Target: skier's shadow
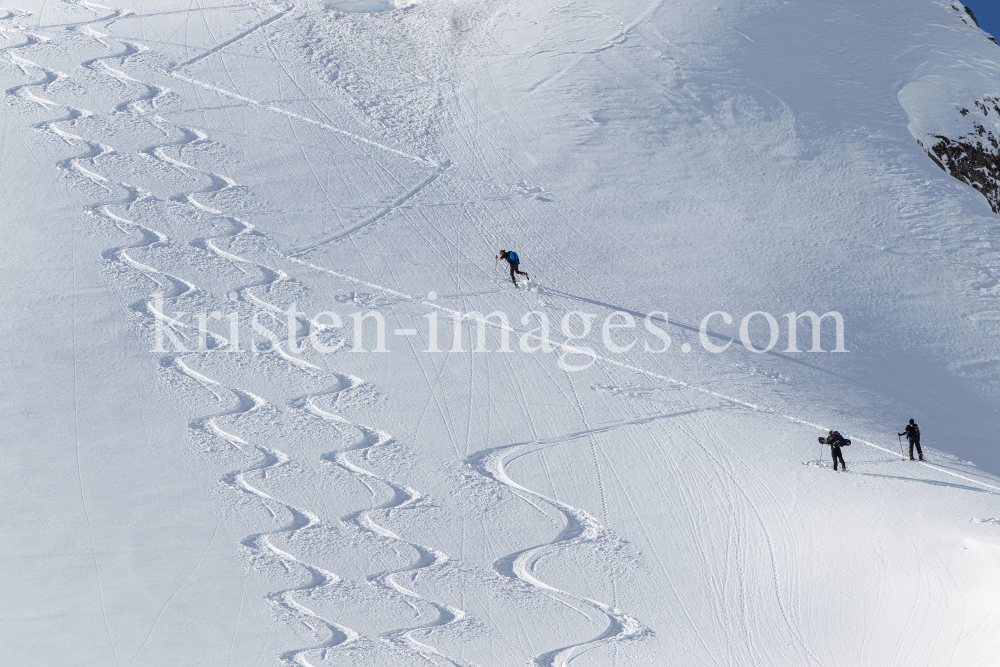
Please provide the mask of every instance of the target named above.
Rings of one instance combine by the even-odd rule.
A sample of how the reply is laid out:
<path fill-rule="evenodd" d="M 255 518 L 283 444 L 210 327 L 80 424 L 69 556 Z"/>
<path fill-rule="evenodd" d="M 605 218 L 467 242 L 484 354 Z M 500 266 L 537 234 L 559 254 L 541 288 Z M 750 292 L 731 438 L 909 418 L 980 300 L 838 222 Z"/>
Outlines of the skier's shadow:
<path fill-rule="evenodd" d="M 982 473 L 964 468 L 958 468 L 936 461 L 935 461 L 934 465 L 940 468 L 944 468 L 964 475 L 983 478 L 991 482 L 996 483 L 998 480 L 996 476 Z"/>
<path fill-rule="evenodd" d="M 993 495 L 998 495 L 995 492 L 980 488 L 953 483 L 927 479 L 903 477 L 883 474 L 858 472 L 857 475 L 874 477 L 904 481 L 909 482 L 915 482 L 937 486 L 949 487 L 963 490 L 987 493 Z"/>

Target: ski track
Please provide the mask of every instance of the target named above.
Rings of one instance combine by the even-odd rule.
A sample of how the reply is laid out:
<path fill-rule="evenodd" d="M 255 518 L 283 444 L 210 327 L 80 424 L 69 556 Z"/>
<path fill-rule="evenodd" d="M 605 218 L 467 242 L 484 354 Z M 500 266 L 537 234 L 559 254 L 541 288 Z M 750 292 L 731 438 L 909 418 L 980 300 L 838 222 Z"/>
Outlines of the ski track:
<path fill-rule="evenodd" d="M 465 618 L 465 611 L 427 599 L 398 583 L 396 576 L 443 565 L 451 559 L 446 554 L 430 547 L 406 540 L 376 523 L 372 516 L 373 512 L 416 507 L 422 497 L 418 492 L 408 487 L 400 486 L 353 463 L 346 456 L 347 451 L 361 451 L 367 459 L 369 450 L 392 443 L 394 439 L 386 433 L 346 421 L 342 417 L 324 411 L 314 404 L 314 398 L 324 394 L 336 394 L 356 388 L 362 383 L 362 379 L 346 376 L 337 376 L 347 385 L 302 399 L 302 405 L 315 416 L 360 430 L 363 439 L 350 449 L 324 456 L 323 460 L 342 467 L 361 479 L 367 488 L 374 494 L 373 483 L 384 485 L 393 491 L 392 499 L 378 506 L 357 512 L 343 518 L 361 530 L 411 546 L 418 554 L 417 560 L 407 568 L 370 575 L 367 580 L 390 595 L 401 596 L 421 615 L 420 611 L 410 600 L 419 601 L 437 611 L 437 618 L 423 625 L 391 631 L 382 636 L 392 643 L 408 647 L 427 659 L 440 658 L 458 667 L 464 667 L 469 664 L 446 656 L 433 647 L 418 641 L 415 636 L 418 632 L 455 623 Z M 237 187 L 236 182 L 224 175 L 202 170 L 165 153 L 164 149 L 171 146 L 182 147 L 212 140 L 199 130 L 170 124 L 182 132 L 182 139 L 172 143 L 149 147 L 141 152 L 186 172 L 196 170 L 209 178 L 210 185 L 201 190 L 176 197 L 206 212 L 225 218 L 232 226 L 232 232 L 217 237 L 195 240 L 192 244 L 233 262 L 251 264 L 264 274 L 264 278 L 234 290 L 242 298 L 246 297 L 276 315 L 285 314 L 279 308 L 257 297 L 249 289 L 256 287 L 268 287 L 290 278 L 283 272 L 232 254 L 216 245 L 216 241 L 227 240 L 231 242 L 243 235 L 263 236 L 248 222 L 208 206 L 197 199 L 196 195 L 212 194 Z M 437 167 L 420 183 L 370 218 L 334 238 L 325 239 L 300 252 L 337 240 L 373 223 L 412 198 L 444 173 L 451 165 L 447 162 Z M 277 353 L 297 366 L 319 370 L 316 366 L 290 355 L 276 345 Z M 214 49 L 219 49 L 289 12 L 292 7 Z M 309 334 L 310 323 L 302 319 L 296 342 Z M 170 69 L 172 71 L 212 53 L 208 53 Z M 158 123 L 170 123 L 160 116 L 156 116 Z M 190 82 L 187 77 L 173 75 L 180 80 Z M 363 140 L 380 148 L 378 144 Z"/>
<path fill-rule="evenodd" d="M 259 451 L 264 457 L 252 466 L 229 473 L 221 479 L 224 483 L 259 500 L 276 521 L 278 517 L 269 504 L 277 504 L 291 516 L 291 523 L 278 529 L 247 536 L 241 543 L 257 555 L 271 554 L 290 573 L 294 567 L 305 572 L 309 579 L 299 586 L 270 593 L 265 597 L 281 612 L 305 626 L 314 637 L 321 634 L 317 627 L 325 628 L 329 636 L 319 644 L 283 652 L 278 658 L 285 664 L 311 667 L 307 653 L 321 651 L 358 641 L 360 636 L 356 631 L 321 616 L 297 600 L 297 595 L 313 595 L 324 589 L 333 589 L 342 584 L 341 579 L 331 572 L 301 560 L 275 545 L 272 538 L 281 534 L 291 540 L 301 531 L 318 527 L 322 523 L 314 513 L 277 499 L 247 481 L 247 474 L 258 473 L 265 477 L 269 470 L 288 464 L 291 459 L 284 452 L 248 442 L 238 435 L 222 429 L 216 421 L 221 417 L 244 415 L 258 410 L 265 402 L 257 396 L 235 388 L 225 387 L 237 400 L 235 408 L 190 421 L 189 428 L 218 438 L 239 449 L 249 445 Z M 255 287 L 267 287 L 289 278 L 286 274 L 222 249 L 216 244 L 224 239 L 230 242 L 240 236 L 254 234 L 252 225 L 234 216 L 229 216 L 200 202 L 196 195 L 216 193 L 237 186 L 236 181 L 226 176 L 199 169 L 167 154 L 165 148 L 175 146 L 181 151 L 185 146 L 212 141 L 206 135 L 188 128 L 173 125 L 155 113 L 156 99 L 167 93 L 167 89 L 143 83 L 109 66 L 100 57 L 84 64 L 91 67 L 98 61 L 110 76 L 125 84 L 135 84 L 145 88 L 147 93 L 117 106 L 116 113 L 151 114 L 150 121 L 166 135 L 165 125 L 171 125 L 181 132 L 180 140 L 142 149 L 140 153 L 188 173 L 192 171 L 208 176 L 210 184 L 201 190 L 174 195 L 171 200 L 188 204 L 198 210 L 223 218 L 231 224 L 232 230 L 222 235 L 192 241 L 190 245 L 212 253 L 246 272 L 242 265 L 249 265 L 260 270 L 263 278 L 234 289 L 235 294 L 242 299 L 246 297 L 273 312 L 281 312 L 279 308 L 253 295 L 250 290 Z M 127 58 L 142 51 L 143 47 L 127 44 L 126 51 L 105 58 L 121 58 L 123 67 Z M 176 364 L 203 384 L 218 383 L 189 369 L 180 359 Z M 286 354 L 277 344 L 275 350 L 298 367 L 308 363 Z"/>
<path fill-rule="evenodd" d="M 218 425 L 219 418 L 249 415 L 267 404 L 262 399 L 246 391 L 223 385 L 191 368 L 185 359 L 198 353 L 162 355 L 160 363 L 210 390 L 220 403 L 227 392 L 236 398 L 235 407 L 189 421 L 189 428 L 240 450 L 255 448 L 263 457 L 256 464 L 226 474 L 221 481 L 233 489 L 259 500 L 275 520 L 279 519 L 271 504 L 290 514 L 291 522 L 280 528 L 247 536 L 241 543 L 257 556 L 271 556 L 289 571 L 297 567 L 309 577 L 302 585 L 268 594 L 267 599 L 284 615 L 298 620 L 318 637 L 317 625 L 325 628 L 329 637 L 317 645 L 284 652 L 279 657 L 284 663 L 311 667 L 307 654 L 355 642 L 361 637 L 356 631 L 322 617 L 298 601 L 296 596 L 344 585 L 336 575 L 299 559 L 274 544 L 273 538 L 280 535 L 292 540 L 299 532 L 322 525 L 315 513 L 277 499 L 252 484 L 246 477 L 287 465 L 291 461 L 286 453 L 250 442 Z M 55 107 L 67 108 L 67 115 L 37 124 L 36 129 L 48 131 L 70 144 L 83 144 L 85 152 L 57 163 L 59 168 L 73 171 L 113 195 L 115 187 L 124 191 L 124 196 L 86 206 L 87 213 L 107 220 L 124 233 L 139 233 L 135 242 L 103 251 L 102 256 L 142 273 L 158 287 L 155 293 L 129 306 L 148 321 L 158 318 L 173 329 L 196 329 L 167 315 L 164 304 L 199 289 L 192 283 L 154 268 L 130 256 L 128 251 L 171 244 L 167 235 L 116 213 L 111 207 L 124 207 L 126 212 L 137 202 L 156 198 L 132 185 L 111 180 L 96 171 L 95 160 L 115 152 L 113 148 L 63 130 L 59 125 L 94 116 L 90 111 L 67 106 L 32 93 L 31 88 L 46 89 L 67 76 L 11 53 L 23 72 L 32 67 L 42 71 L 45 78 L 8 89 L 7 94 L 20 95 L 48 109 Z M 190 245 L 213 254 L 247 273 L 246 266 L 259 270 L 263 277 L 232 290 L 240 300 L 248 300 L 278 316 L 285 312 L 250 291 L 289 279 L 288 274 L 230 252 L 221 246 L 244 236 L 261 236 L 250 223 L 205 204 L 198 198 L 238 187 L 237 182 L 222 174 L 202 170 L 166 152 L 212 141 L 205 133 L 171 123 L 156 113 L 157 100 L 170 90 L 145 83 L 108 64 L 107 60 L 122 61 L 147 49 L 124 41 L 123 51 L 84 61 L 81 66 L 94 72 L 103 72 L 123 84 L 143 87 L 145 92 L 116 106 L 112 113 L 142 115 L 168 136 L 170 127 L 181 133 L 179 139 L 141 149 L 140 154 L 189 174 L 194 171 L 208 178 L 210 185 L 200 190 L 176 194 L 169 198 L 230 222 L 231 230 L 218 236 L 196 239 Z M 441 551 L 404 539 L 374 521 L 372 513 L 417 506 L 423 497 L 416 490 L 396 484 L 349 461 L 345 451 L 367 451 L 393 442 L 391 436 L 322 411 L 311 399 L 305 404 L 314 415 L 351 425 L 364 435 L 356 446 L 323 458 L 356 474 L 374 494 L 374 484 L 383 484 L 393 492 L 386 503 L 343 517 L 360 530 L 407 545 L 419 555 L 409 567 L 368 576 L 369 583 L 393 597 L 402 597 L 420 617 L 422 604 L 436 612 L 436 618 L 424 624 L 383 633 L 384 640 L 409 649 L 427 660 L 438 658 L 459 667 L 470 664 L 449 657 L 417 639 L 419 632 L 459 622 L 467 616 L 462 610 L 424 598 L 399 582 L 397 577 L 444 565 L 451 559 Z M 446 168 L 446 164 L 384 211 L 384 215 L 437 178 Z M 318 369 L 276 347 L 278 354 L 300 368 Z M 229 340 L 211 332 L 209 350 L 226 346 Z M 357 386 L 363 381 L 352 377 L 337 393 Z M 298 340 L 309 334 L 308 321 L 301 320 Z M 39 43 L 31 39 L 10 49 L 23 48 Z M 90 35 L 111 49 L 96 31 Z"/>
<path fill-rule="evenodd" d="M 111 13 L 104 16 L 98 16 L 87 21 L 74 22 L 70 23 L 53 25 L 44 27 L 51 28 L 60 27 L 66 29 L 71 29 L 88 26 L 94 23 L 99 23 L 106 22 L 106 26 L 117 21 L 119 19 L 132 14 L 131 10 L 114 9 Z M 78 5 L 95 14 L 100 14 L 99 10 L 111 10 L 111 8 L 100 4 L 90 2 L 87 0 L 81 0 Z"/>
<path fill-rule="evenodd" d="M 339 431 L 348 428 L 360 432 L 361 438 L 349 447 L 324 454 L 322 460 L 345 470 L 356 477 L 368 490 L 374 499 L 383 486 L 391 492 L 389 499 L 378 505 L 351 513 L 341 519 L 363 532 L 410 547 L 418 556 L 408 567 L 368 575 L 367 581 L 389 598 L 402 599 L 420 618 L 424 613 L 420 606 L 429 607 L 437 616 L 424 624 L 390 631 L 381 635 L 385 641 L 412 651 L 428 661 L 439 658 L 456 667 L 471 667 L 472 663 L 462 661 L 443 654 L 435 648 L 418 640 L 417 635 L 422 632 L 458 623 L 466 617 L 466 613 L 462 610 L 424 597 L 399 582 L 397 577 L 408 575 L 413 582 L 420 571 L 442 567 L 451 560 L 447 554 L 431 547 L 407 540 L 388 528 L 377 523 L 372 515 L 384 512 L 388 517 L 395 510 L 419 508 L 424 498 L 418 491 L 408 486 L 402 486 L 353 462 L 348 455 L 355 452 L 360 453 L 366 461 L 373 449 L 391 444 L 394 440 L 391 435 L 348 420 L 341 415 L 318 406 L 315 400 L 326 397 L 335 409 L 344 393 L 355 391 L 365 382 L 361 379 L 350 375 L 337 374 L 338 383 L 334 387 L 289 401 L 290 407 L 304 410 L 321 419 L 334 424 Z"/>
<path fill-rule="evenodd" d="M 347 237 L 371 225 L 400 207 L 440 177 L 450 166 L 450 161 L 446 161 L 442 166 L 438 168 L 419 183 L 373 215 L 347 229 L 303 247 L 292 251 L 289 255 L 293 257 L 307 253 L 312 250 Z"/>
<path fill-rule="evenodd" d="M 264 456 L 257 464 L 228 473 L 221 482 L 260 501 L 276 521 L 277 515 L 270 505 L 276 505 L 292 518 L 286 526 L 244 537 L 242 544 L 257 556 L 268 555 L 278 560 L 288 572 L 298 568 L 309 578 L 301 585 L 267 594 L 267 600 L 286 616 L 298 621 L 318 637 L 324 628 L 329 634 L 320 644 L 283 652 L 278 658 L 285 664 L 312 667 L 307 654 L 345 645 L 360 639 L 358 632 L 318 615 L 296 598 L 344 585 L 335 574 L 304 561 L 274 544 L 273 538 L 280 535 L 290 540 L 302 531 L 320 527 L 321 521 L 314 513 L 273 497 L 249 481 L 247 476 L 257 473 L 265 477 L 268 471 L 290 463 L 286 453 L 253 443 L 220 427 L 216 421 L 224 416 L 237 418 L 260 410 L 267 402 L 251 393 L 223 385 L 189 367 L 184 358 L 198 353 L 164 355 L 160 359 L 161 366 L 168 367 L 209 389 L 220 402 L 225 391 L 237 399 L 233 408 L 189 421 L 189 429 L 220 439 L 240 450 L 251 446 Z M 105 219 L 125 234 L 139 232 L 137 242 L 104 250 L 101 257 L 130 268 L 150 279 L 158 287 L 155 293 L 130 305 L 130 309 L 149 321 L 160 317 L 171 329 L 195 329 L 165 314 L 164 300 L 172 301 L 199 288 L 195 285 L 136 260 L 127 251 L 170 243 L 168 236 L 113 212 L 112 207 L 124 207 L 126 211 L 137 201 L 154 198 L 131 184 L 113 181 L 96 171 L 95 160 L 114 152 L 113 148 L 62 129 L 59 125 L 94 116 L 88 111 L 56 102 L 33 92 L 32 87 L 47 95 L 49 85 L 67 76 L 10 52 L 10 57 L 27 76 L 31 67 L 44 73 L 43 79 L 9 88 L 5 93 L 25 98 L 47 109 L 66 108 L 67 115 L 35 124 L 34 129 L 51 133 L 71 145 L 84 145 L 84 153 L 57 162 L 57 168 L 70 171 L 112 194 L 116 188 L 124 191 L 124 197 L 95 203 L 84 208 L 88 214 Z M 287 275 L 216 247 L 215 241 L 252 233 L 252 225 L 203 205 L 197 199 L 196 194 L 214 192 L 236 186 L 230 178 L 196 169 L 162 153 L 163 147 L 209 140 L 182 127 L 182 141 L 148 148 L 144 153 L 179 168 L 197 171 L 210 177 L 211 185 L 202 191 L 177 195 L 174 199 L 233 221 L 234 232 L 192 243 L 231 262 L 259 267 L 266 278 L 236 289 L 238 294 L 247 294 L 257 303 L 274 310 L 281 310 L 249 293 L 250 289 L 287 279 Z M 107 59 L 125 60 L 143 49 L 127 43 L 124 51 L 86 61 L 81 66 L 96 72 L 98 67 L 123 84 L 135 84 L 145 88 L 145 93 L 116 107 L 114 113 L 154 114 L 157 99 L 168 90 L 140 82 L 102 62 Z M 213 343 L 208 350 L 228 345 L 227 339 L 209 332 Z M 39 42 L 29 39 L 26 43 L 7 49 L 26 48 Z M 94 38 L 108 46 L 97 33 Z"/>
<path fill-rule="evenodd" d="M 0 46 L 0 51 L 6 51 L 30 47 L 41 42 L 42 40 L 36 36 L 29 34 L 25 34 L 26 40 L 24 44 L 17 44 L 1 47 Z M 0 34 L 1 32 L 6 39 L 6 30 L 0 29 Z M 0 19 L 1 21 L 6 19 Z"/>
<path fill-rule="evenodd" d="M 161 356 L 161 364 L 208 388 L 221 403 L 227 394 L 236 398 L 235 407 L 188 422 L 190 430 L 221 440 L 237 450 L 256 449 L 263 457 L 255 464 L 224 475 L 222 483 L 257 500 L 278 520 L 272 505 L 288 513 L 291 522 L 276 529 L 247 536 L 241 543 L 258 557 L 274 558 L 288 570 L 299 569 L 308 576 L 302 585 L 267 594 L 267 599 L 285 616 L 298 620 L 318 636 L 317 625 L 329 633 L 322 643 L 280 654 L 286 664 L 310 665 L 307 654 L 358 641 L 359 633 L 321 617 L 295 599 L 343 584 L 337 575 L 302 561 L 274 544 L 278 535 L 290 540 L 303 531 L 320 526 L 317 515 L 271 496 L 250 482 L 248 477 L 288 465 L 290 458 L 283 452 L 253 443 L 219 426 L 218 419 L 246 417 L 260 410 L 266 403 L 251 393 L 225 386 L 191 368 L 182 354 Z M 369 575 L 366 580 L 385 594 L 407 602 L 419 616 L 432 609 L 436 617 L 426 623 L 381 634 L 386 641 L 408 649 L 427 660 L 442 659 L 453 665 L 467 665 L 416 639 L 419 633 L 461 622 L 466 616 L 462 610 L 424 598 L 398 580 L 449 563 L 449 557 L 441 551 L 407 540 L 374 521 L 375 513 L 419 507 L 423 496 L 409 487 L 401 486 L 354 463 L 347 455 L 352 452 L 368 453 L 393 441 L 390 435 L 348 421 L 317 406 L 314 399 L 330 394 L 335 404 L 343 393 L 356 389 L 363 381 L 350 376 L 340 376 L 337 388 L 302 398 L 301 406 L 316 416 L 361 431 L 362 439 L 350 448 L 326 454 L 323 459 L 354 474 L 374 495 L 380 485 L 391 491 L 389 501 L 342 517 L 359 530 L 412 548 L 418 556 L 408 567 Z M 71 145 L 82 145 L 85 151 L 56 165 L 107 191 L 112 198 L 88 206 L 86 211 L 140 237 L 133 243 L 105 250 L 103 256 L 138 271 L 157 285 L 159 300 L 152 297 L 131 305 L 132 309 L 150 321 L 158 317 L 175 329 L 192 327 L 167 316 L 162 305 L 198 289 L 194 284 L 137 261 L 128 251 L 171 243 L 166 235 L 116 213 L 152 196 L 131 185 L 110 180 L 96 171 L 95 161 L 114 152 L 112 147 L 80 137 L 59 126 L 94 116 L 90 111 L 65 105 L 44 97 L 51 85 L 67 76 L 13 53 L 40 43 L 30 38 L 23 44 L 6 47 L 10 57 L 26 74 L 34 67 L 44 78 L 7 89 L 7 94 L 19 96 L 47 108 L 64 107 L 67 115 L 35 124 L 35 128 L 52 134 Z M 582 606 L 605 616 L 608 626 L 593 639 L 550 650 L 533 658 L 539 667 L 566 666 L 583 652 L 601 645 L 649 636 L 652 632 L 632 616 L 605 603 L 555 588 L 536 577 L 535 568 L 540 559 L 567 546 L 612 539 L 612 534 L 589 513 L 522 486 L 509 477 L 505 468 L 512 460 L 546 446 L 586 435 L 581 433 L 550 440 L 514 444 L 482 451 L 465 460 L 482 475 L 503 485 L 530 503 L 526 495 L 551 506 L 564 517 L 565 527 L 553 540 L 502 557 L 493 566 L 501 576 L 517 580 L 589 616 Z M 189 245 L 231 263 L 248 275 L 255 270 L 261 276 L 233 290 L 240 301 L 250 301 L 276 315 L 285 312 L 253 293 L 258 287 L 267 290 L 290 277 L 286 273 L 228 251 L 236 241 L 252 236 L 266 238 L 248 222 L 208 205 L 203 199 L 225 191 L 238 192 L 238 184 L 227 176 L 199 168 L 179 158 L 185 148 L 213 142 L 207 135 L 195 129 L 176 125 L 156 113 L 157 101 L 170 90 L 139 81 L 105 61 L 121 61 L 120 67 L 147 48 L 124 42 L 124 50 L 80 63 L 87 70 L 104 73 L 122 84 L 141 88 L 143 93 L 116 106 L 113 113 L 142 116 L 167 136 L 179 131 L 177 139 L 144 148 L 139 153 L 188 175 L 197 174 L 209 181 L 203 189 L 172 195 L 170 199 L 228 222 L 230 229 L 221 235 L 193 240 Z M 285 258 L 313 269 L 341 275 L 298 258 L 307 251 L 347 236 L 398 208 L 445 172 L 449 164 L 436 166 L 427 178 L 359 226 L 289 253 Z M 278 354 L 302 370 L 317 368 L 277 347 Z M 412 300 L 410 296 L 346 276 L 340 276 Z M 212 333 L 213 349 L 228 344 L 227 339 Z M 99 33 L 91 36 L 112 50 Z M 122 188 L 125 196 L 114 198 L 114 188 Z M 428 306 L 450 312 L 437 304 L 421 302 Z"/>
<path fill-rule="evenodd" d="M 222 42 L 202 53 L 187 60 L 173 66 L 167 71 L 173 71 L 190 65 L 212 55 L 241 40 L 257 30 L 266 26 L 284 16 L 294 9 L 294 5 L 287 5 L 283 10 L 268 18 L 243 31 L 231 38 Z"/>
<path fill-rule="evenodd" d="M 258 473 L 263 480 L 270 471 L 288 464 L 291 460 L 287 453 L 258 444 L 250 444 L 242 438 L 221 428 L 215 421 L 223 417 L 239 418 L 251 414 L 269 405 L 263 399 L 250 393 L 235 389 L 229 390 L 237 399 L 234 408 L 190 422 L 191 427 L 204 431 L 242 449 L 244 444 L 257 450 L 263 456 L 256 464 L 227 473 L 221 481 L 237 492 L 244 493 L 261 503 L 276 521 L 277 515 L 270 505 L 276 505 L 292 517 L 289 523 L 274 530 L 249 535 L 240 542 L 255 555 L 274 557 L 290 573 L 294 568 L 303 571 L 309 578 L 301 585 L 270 593 L 266 597 L 275 607 L 308 628 L 313 635 L 320 635 L 316 626 L 322 626 L 330 635 L 318 645 L 283 652 L 278 658 L 286 664 L 313 667 L 306 654 L 313 651 L 323 651 L 357 641 L 361 636 L 354 630 L 323 617 L 297 600 L 297 595 L 314 595 L 324 589 L 336 590 L 343 586 L 342 580 L 335 574 L 298 558 L 275 544 L 272 539 L 280 535 L 291 541 L 302 531 L 319 528 L 322 524 L 318 516 L 308 510 L 277 499 L 247 479 L 249 475 Z"/>
<path fill-rule="evenodd" d="M 168 137 L 170 127 L 180 132 L 181 137 L 173 141 L 149 146 L 140 150 L 142 155 L 176 169 L 187 175 L 200 174 L 208 179 L 209 185 L 199 190 L 175 194 L 169 199 L 187 204 L 202 212 L 216 217 L 229 225 L 229 230 L 217 236 L 193 239 L 190 245 L 230 263 L 249 277 L 252 271 L 259 272 L 260 277 L 232 290 L 229 295 L 233 300 L 253 303 L 269 312 L 276 319 L 280 320 L 286 311 L 255 295 L 254 288 L 262 288 L 266 293 L 279 283 L 291 280 L 287 273 L 229 251 L 233 244 L 249 237 L 267 238 L 247 221 L 206 204 L 198 196 L 212 195 L 228 191 L 239 192 L 240 185 L 228 176 L 199 168 L 170 155 L 165 149 L 174 148 L 181 153 L 185 147 L 214 143 L 204 132 L 175 124 L 154 113 L 149 120 Z M 273 346 L 273 352 L 289 363 L 311 375 L 321 368 L 291 354 L 277 341 Z M 296 347 L 301 340 L 309 335 L 310 325 L 307 319 L 299 317 L 295 341 L 288 341 Z M 149 88 L 148 84 L 136 82 Z"/>
<path fill-rule="evenodd" d="M 517 443 L 481 450 L 466 458 L 466 463 L 483 476 L 510 489 L 516 496 L 538 508 L 526 495 L 551 506 L 562 515 L 565 522 L 563 529 L 550 541 L 503 556 L 494 562 L 495 571 L 506 578 L 519 581 L 573 609 L 587 618 L 592 618 L 580 606 L 588 607 L 607 618 L 608 624 L 604 631 L 592 639 L 550 650 L 535 657 L 533 663 L 541 667 L 567 667 L 575 657 L 602 644 L 645 638 L 652 635 L 652 631 L 634 617 L 621 610 L 599 601 L 551 586 L 539 578 L 534 567 L 544 556 L 556 553 L 563 547 L 614 540 L 613 534 L 594 517 L 584 510 L 544 495 L 520 484 L 510 477 L 506 468 L 514 460 L 552 446 L 628 426 L 644 424 L 655 420 L 695 413 L 700 409 L 694 408 L 685 411 L 630 420 L 536 441 Z"/>
<path fill-rule="evenodd" d="M 276 114 L 300 121 L 346 137 L 357 143 L 370 146 L 378 150 L 397 155 L 426 169 L 439 170 L 443 167 L 435 162 L 424 157 L 405 152 L 377 142 L 357 134 L 294 112 L 283 109 L 274 104 L 259 101 L 240 94 L 172 71 L 167 74 L 173 78 L 215 93 L 221 96 L 236 100 L 248 105 Z"/>

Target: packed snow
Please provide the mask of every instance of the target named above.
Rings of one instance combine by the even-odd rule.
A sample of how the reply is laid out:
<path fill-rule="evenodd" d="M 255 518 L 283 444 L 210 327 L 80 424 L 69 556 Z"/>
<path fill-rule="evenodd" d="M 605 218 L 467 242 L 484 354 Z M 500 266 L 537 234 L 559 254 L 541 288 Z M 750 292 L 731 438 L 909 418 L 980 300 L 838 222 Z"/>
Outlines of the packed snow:
<path fill-rule="evenodd" d="M 0 30 L 3 385 L 0 664 L 56 666 L 447 665 L 990 666 L 1000 647 L 1000 450 L 1000 221 L 984 195 L 942 170 L 925 152 L 938 134 L 957 139 L 975 131 L 971 118 L 1000 137 L 1000 117 L 981 101 L 1000 97 L 1000 49 L 957 2 L 812 0 L 340 1 L 2 0 Z M 845 434 L 847 472 L 835 472 L 820 438 L 833 428 Z M 898 434 L 911 417 L 921 426 L 924 461 L 911 461 Z M 516 250 L 530 279 L 513 286 L 499 250 Z"/>

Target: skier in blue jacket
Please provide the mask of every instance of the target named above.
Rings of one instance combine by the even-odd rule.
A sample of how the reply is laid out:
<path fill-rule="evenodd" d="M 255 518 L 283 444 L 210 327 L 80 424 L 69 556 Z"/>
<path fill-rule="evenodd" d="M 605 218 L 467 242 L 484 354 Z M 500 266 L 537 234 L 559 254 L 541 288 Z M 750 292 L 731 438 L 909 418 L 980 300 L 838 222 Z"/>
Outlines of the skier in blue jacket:
<path fill-rule="evenodd" d="M 510 268 L 510 276 L 513 284 L 517 286 L 515 275 L 516 274 L 525 276 L 526 281 L 531 279 L 526 272 L 518 270 L 519 260 L 517 253 L 512 251 L 501 250 L 499 255 L 496 259 L 498 260 L 502 259 L 507 261 Z"/>

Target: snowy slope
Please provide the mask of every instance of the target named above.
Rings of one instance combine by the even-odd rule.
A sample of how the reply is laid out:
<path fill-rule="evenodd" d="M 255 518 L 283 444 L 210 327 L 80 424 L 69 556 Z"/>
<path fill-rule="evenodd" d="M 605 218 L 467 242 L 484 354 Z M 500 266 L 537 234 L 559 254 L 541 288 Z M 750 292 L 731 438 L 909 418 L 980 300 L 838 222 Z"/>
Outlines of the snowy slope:
<path fill-rule="evenodd" d="M 454 0 L 311 2 L 6 2 L 0 7 L 4 340 L 4 447 L 1 663 L 56 665 L 992 665 L 999 644 L 995 601 L 1000 590 L 1000 461 L 995 442 L 1000 364 L 1000 227 L 984 196 L 938 169 L 917 140 L 967 129 L 960 109 L 997 93 L 1000 51 L 954 2 L 633 2 L 513 3 Z M 842 313 L 846 353 L 835 352 L 833 319 L 822 324 L 821 352 L 790 351 L 785 313 Z M 815 439 L 833 427 L 849 435 L 848 474 L 836 473 Z M 911 416 L 922 425 L 926 463 L 905 461 L 893 436 Z M 493 258 L 500 247 L 517 249 L 534 286 L 515 291 Z M 740 322 L 756 311 L 743 338 L 760 350 L 769 342 L 765 312 L 780 326 L 773 350 L 758 354 L 741 343 Z M 559 346 L 592 316 L 580 353 Z M 385 352 L 373 351 L 376 317 L 385 318 Z M 611 313 L 619 325 L 634 317 L 637 329 L 601 330 Z M 796 349 L 810 349 L 812 331 L 802 322 Z M 506 315 L 481 330 L 471 313 Z M 351 316 L 371 314 L 359 339 Z"/>

